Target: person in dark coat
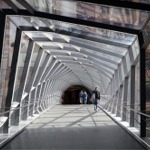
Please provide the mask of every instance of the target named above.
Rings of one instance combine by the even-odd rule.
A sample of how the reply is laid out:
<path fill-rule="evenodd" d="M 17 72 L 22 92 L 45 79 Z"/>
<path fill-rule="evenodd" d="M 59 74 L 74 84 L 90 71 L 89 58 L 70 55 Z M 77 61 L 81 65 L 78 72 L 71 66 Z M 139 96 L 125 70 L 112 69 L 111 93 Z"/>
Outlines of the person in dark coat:
<path fill-rule="evenodd" d="M 94 110 L 97 111 L 98 101 L 99 99 L 100 101 L 100 90 L 99 92 L 97 87 L 94 88 L 96 89 L 92 91 L 92 94 L 94 94 L 94 103 L 93 101 L 94 105 Z"/>

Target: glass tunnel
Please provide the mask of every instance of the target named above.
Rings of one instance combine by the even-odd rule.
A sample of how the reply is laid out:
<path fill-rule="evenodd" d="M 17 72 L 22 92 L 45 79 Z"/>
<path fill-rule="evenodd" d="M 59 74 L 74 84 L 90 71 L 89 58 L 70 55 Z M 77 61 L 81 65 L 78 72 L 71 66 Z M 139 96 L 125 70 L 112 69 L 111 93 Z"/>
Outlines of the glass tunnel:
<path fill-rule="evenodd" d="M 80 104 L 76 101 L 70 101 L 63 95 L 69 95 L 69 91 L 76 89 L 74 93 L 74 98 L 78 99 L 78 93 L 81 88 L 85 88 L 90 95 L 96 86 L 100 90 L 101 96 L 100 104 L 103 110 L 110 114 L 114 118 L 118 118 L 116 122 L 123 122 L 122 124 L 128 131 L 133 127 L 137 134 L 141 138 L 145 137 L 149 139 L 150 135 L 150 96 L 149 92 L 150 88 L 150 63 L 150 31 L 150 5 L 149 1 L 134 0 L 126 1 L 118 0 L 118 3 L 113 5 L 111 1 L 106 1 L 73 0 L 75 1 L 67 0 L 10 0 L 0 0 L 0 46 L 1 52 L 0 56 L 1 60 L 0 79 L 0 126 L 2 134 L 10 132 L 12 127 L 19 127 L 24 121 L 28 121 L 36 117 L 41 113 L 49 109 L 58 104 Z"/>

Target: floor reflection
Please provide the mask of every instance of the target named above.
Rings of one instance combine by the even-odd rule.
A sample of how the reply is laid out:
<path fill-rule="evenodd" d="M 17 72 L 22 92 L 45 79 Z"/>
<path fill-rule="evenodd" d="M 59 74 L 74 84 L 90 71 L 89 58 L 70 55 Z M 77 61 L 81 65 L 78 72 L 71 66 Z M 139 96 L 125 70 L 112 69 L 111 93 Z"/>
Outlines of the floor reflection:
<path fill-rule="evenodd" d="M 96 113 L 94 110 L 92 105 L 72 105 L 74 106 L 66 105 L 58 105 L 42 115 L 32 123 L 32 124 L 27 127 L 30 128 L 48 128 L 67 127 L 93 127 L 110 125 L 114 125 L 114 122 L 108 117 L 99 109 Z"/>

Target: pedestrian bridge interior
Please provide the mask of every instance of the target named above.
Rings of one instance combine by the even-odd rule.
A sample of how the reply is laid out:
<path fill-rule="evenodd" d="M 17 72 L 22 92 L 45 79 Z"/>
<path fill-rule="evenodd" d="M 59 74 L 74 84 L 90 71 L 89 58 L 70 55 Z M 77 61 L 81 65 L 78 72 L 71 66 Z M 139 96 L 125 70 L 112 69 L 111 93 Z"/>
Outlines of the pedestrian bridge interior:
<path fill-rule="evenodd" d="M 60 0 L 0 0 L 0 60 L 1 64 L 0 73 L 0 146 L 4 146 L 4 149 L 36 149 L 40 148 L 63 149 L 71 148 L 78 149 L 144 149 L 150 147 L 150 95 L 149 93 L 150 87 L 150 5 L 149 0 L 118 0 L 116 4 L 110 1 L 100 0 Z M 101 99 L 99 103 L 99 109 L 96 113 L 90 100 L 91 94 L 95 87 L 98 87 L 101 94 Z M 84 88 L 88 93 L 88 105 L 81 105 L 79 102 L 79 91 Z M 28 140 L 33 141 L 37 138 L 37 141 L 29 144 Z M 14 136 L 16 138 L 7 144 Z"/>

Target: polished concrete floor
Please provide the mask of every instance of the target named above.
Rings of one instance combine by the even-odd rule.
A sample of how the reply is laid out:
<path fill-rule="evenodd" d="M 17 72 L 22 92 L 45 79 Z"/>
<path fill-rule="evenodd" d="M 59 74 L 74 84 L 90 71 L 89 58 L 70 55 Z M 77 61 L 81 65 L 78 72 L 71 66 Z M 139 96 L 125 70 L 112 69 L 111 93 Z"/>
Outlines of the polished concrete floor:
<path fill-rule="evenodd" d="M 38 149 L 47 150 L 52 150 L 57 149 L 64 150 L 71 149 L 82 150 L 89 149 L 94 150 L 92 149 L 103 150 L 115 150 L 119 149 L 126 150 L 143 150 L 144 148 L 133 138 L 119 126 L 108 117 L 103 111 L 99 110 L 95 112 L 92 105 L 58 105 L 42 115 L 31 124 L 20 134 L 10 142 L 1 149 L 4 150 L 24 150 L 28 149 L 33 150 L 40 150 Z"/>

